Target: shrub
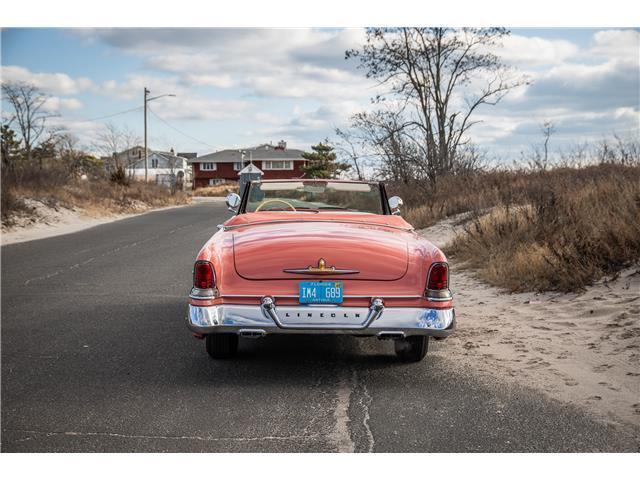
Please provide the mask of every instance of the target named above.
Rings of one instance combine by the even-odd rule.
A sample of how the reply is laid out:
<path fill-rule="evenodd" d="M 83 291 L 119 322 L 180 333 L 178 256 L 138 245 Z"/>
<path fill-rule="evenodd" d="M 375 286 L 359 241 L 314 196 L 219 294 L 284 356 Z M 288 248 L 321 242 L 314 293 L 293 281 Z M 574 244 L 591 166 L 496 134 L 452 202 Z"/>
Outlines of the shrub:
<path fill-rule="evenodd" d="M 116 170 L 111 173 L 110 178 L 111 182 L 120 185 L 128 185 L 128 181 L 127 176 L 123 167 L 118 167 Z"/>
<path fill-rule="evenodd" d="M 456 258 L 465 262 L 464 266 L 475 269 L 484 280 L 512 291 L 575 291 L 606 275 L 610 275 L 640 260 L 640 168 L 608 165 L 582 169 L 566 169 L 537 174 L 528 182 L 524 190 L 503 198 L 496 208 L 483 215 L 476 210 L 473 221 L 466 227 L 466 233 L 454 239 L 449 252 Z M 506 185 L 505 192 L 512 188 Z"/>

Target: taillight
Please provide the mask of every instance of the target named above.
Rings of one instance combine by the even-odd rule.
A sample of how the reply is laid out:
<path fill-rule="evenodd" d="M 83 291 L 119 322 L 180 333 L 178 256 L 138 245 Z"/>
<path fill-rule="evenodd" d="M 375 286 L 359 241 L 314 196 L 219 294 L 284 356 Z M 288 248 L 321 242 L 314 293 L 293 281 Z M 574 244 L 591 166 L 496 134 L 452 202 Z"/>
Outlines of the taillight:
<path fill-rule="evenodd" d="M 194 288 L 205 290 L 206 289 L 213 289 L 215 286 L 215 276 L 212 264 L 207 261 L 196 261 L 194 268 Z"/>
<path fill-rule="evenodd" d="M 448 264 L 443 262 L 438 263 L 434 263 L 431 268 L 429 274 L 427 285 L 427 290 L 437 291 L 438 290 L 444 290 L 448 289 Z"/>

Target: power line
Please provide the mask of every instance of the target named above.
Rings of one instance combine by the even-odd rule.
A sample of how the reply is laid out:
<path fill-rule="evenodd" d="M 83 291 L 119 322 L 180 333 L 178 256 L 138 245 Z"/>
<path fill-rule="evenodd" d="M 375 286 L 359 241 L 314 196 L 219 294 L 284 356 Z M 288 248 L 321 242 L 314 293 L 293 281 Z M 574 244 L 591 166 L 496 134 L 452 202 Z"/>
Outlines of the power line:
<path fill-rule="evenodd" d="M 132 112 L 141 110 L 145 107 L 141 106 L 140 106 L 134 108 L 122 111 L 107 115 L 89 119 L 83 120 L 84 121 L 88 122 L 100 120 Z"/>
<path fill-rule="evenodd" d="M 196 142 L 207 146 L 214 149 L 217 149 L 217 147 L 207 143 L 192 136 L 182 131 L 176 127 L 172 125 L 162 118 L 157 114 L 147 105 L 148 112 L 149 111 L 159 120 L 163 123 L 177 132 L 190 139 Z"/>

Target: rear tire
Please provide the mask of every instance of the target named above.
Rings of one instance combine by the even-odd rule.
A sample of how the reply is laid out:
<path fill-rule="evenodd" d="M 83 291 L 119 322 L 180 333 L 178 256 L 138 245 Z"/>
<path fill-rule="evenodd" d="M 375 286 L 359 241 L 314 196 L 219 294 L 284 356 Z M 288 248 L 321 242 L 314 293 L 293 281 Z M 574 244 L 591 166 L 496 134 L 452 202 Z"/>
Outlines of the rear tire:
<path fill-rule="evenodd" d="M 417 362 L 423 360 L 428 350 L 429 336 L 410 336 L 400 340 L 395 340 L 395 351 L 400 360 L 406 362 Z"/>
<path fill-rule="evenodd" d="M 225 359 L 234 357 L 236 355 L 238 346 L 238 335 L 234 333 L 220 333 L 216 334 L 209 334 L 206 338 L 206 349 L 209 356 L 215 359 Z"/>

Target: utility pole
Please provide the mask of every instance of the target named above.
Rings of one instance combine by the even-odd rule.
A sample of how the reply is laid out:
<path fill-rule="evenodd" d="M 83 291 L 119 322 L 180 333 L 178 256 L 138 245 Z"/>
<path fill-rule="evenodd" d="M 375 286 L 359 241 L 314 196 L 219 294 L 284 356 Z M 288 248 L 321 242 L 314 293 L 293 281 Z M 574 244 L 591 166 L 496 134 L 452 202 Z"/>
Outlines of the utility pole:
<path fill-rule="evenodd" d="M 145 165 L 145 182 L 149 181 L 148 180 L 148 156 L 147 133 L 147 106 L 148 102 L 162 97 L 175 97 L 175 94 L 164 94 L 149 98 L 148 96 L 151 91 L 144 87 L 144 133 Z"/>
<path fill-rule="evenodd" d="M 148 156 L 147 133 L 147 104 L 148 94 L 151 92 L 144 86 L 144 155 L 145 161 L 144 165 L 145 169 L 145 184 L 148 180 Z"/>

